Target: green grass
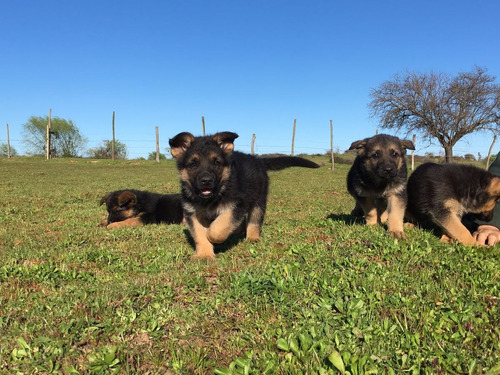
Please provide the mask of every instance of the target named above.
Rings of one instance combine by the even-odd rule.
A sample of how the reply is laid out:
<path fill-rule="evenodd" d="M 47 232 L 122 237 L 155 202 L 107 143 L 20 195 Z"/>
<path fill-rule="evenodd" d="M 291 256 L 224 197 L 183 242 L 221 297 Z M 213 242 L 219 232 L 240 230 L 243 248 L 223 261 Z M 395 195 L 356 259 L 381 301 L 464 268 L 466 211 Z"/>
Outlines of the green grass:
<path fill-rule="evenodd" d="M 272 173 L 268 210 L 260 243 L 254 244 L 234 238 L 218 252 L 215 262 L 191 261 L 192 249 L 184 225 L 159 225 L 111 230 L 95 226 L 106 215 L 98 200 L 107 192 L 128 187 L 166 193 L 179 190 L 174 162 L 128 161 L 52 160 L 17 158 L 0 162 L 0 373 L 121 374 L 328 374 L 419 373 L 500 374 L 500 247 L 474 248 L 440 243 L 432 234 L 413 228 L 403 242 L 391 239 L 383 227 L 367 227 L 347 216 L 354 204 L 345 187 L 348 165 L 337 165 L 333 173 L 325 166 L 317 170 L 295 168 Z M 326 157 L 314 158 L 328 165 Z"/>

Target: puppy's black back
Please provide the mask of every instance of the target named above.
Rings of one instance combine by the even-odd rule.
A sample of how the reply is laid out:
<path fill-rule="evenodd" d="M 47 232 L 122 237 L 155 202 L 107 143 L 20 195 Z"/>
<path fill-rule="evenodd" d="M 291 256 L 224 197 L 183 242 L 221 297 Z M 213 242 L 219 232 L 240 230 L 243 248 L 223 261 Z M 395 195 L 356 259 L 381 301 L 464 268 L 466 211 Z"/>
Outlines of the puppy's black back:
<path fill-rule="evenodd" d="M 167 195 L 147 192 L 143 192 L 144 196 L 138 196 L 138 211 L 143 212 L 142 219 L 145 224 L 155 223 L 180 224 L 183 219 L 183 214 L 181 202 L 181 194 L 169 194 Z"/>
<path fill-rule="evenodd" d="M 256 204 L 262 205 L 265 209 L 265 203 L 268 191 L 269 180 L 266 172 L 266 168 L 262 160 L 254 156 L 236 151 L 233 151 L 231 158 L 231 172 L 228 180 L 225 184 L 224 192 L 221 196 L 221 203 L 235 203 L 239 209 L 246 210 Z"/>

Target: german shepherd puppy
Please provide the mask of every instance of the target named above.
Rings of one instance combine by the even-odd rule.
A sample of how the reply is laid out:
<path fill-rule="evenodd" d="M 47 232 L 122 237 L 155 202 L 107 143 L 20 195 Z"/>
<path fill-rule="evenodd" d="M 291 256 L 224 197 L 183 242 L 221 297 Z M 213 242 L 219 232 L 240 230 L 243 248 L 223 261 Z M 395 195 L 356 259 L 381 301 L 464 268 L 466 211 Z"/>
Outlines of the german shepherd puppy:
<path fill-rule="evenodd" d="M 266 209 L 269 180 L 267 174 L 267 170 L 278 170 L 294 166 L 313 168 L 320 167 L 316 163 L 299 157 L 284 157 L 260 158 L 240 152 L 234 151 L 234 141 L 239 135 L 231 132 L 220 132 L 210 136 L 196 137 L 187 132 L 182 132 L 169 140 L 172 155 L 176 160 L 180 178 L 184 215 L 196 247 L 195 258 L 215 259 L 213 244 L 223 243 L 232 233 L 240 232 L 246 225 L 246 238 L 258 242 Z"/>
<path fill-rule="evenodd" d="M 431 222 L 440 227 L 444 231 L 443 241 L 454 239 L 465 245 L 477 245 L 469 230 L 461 223 L 462 216 L 467 213 L 474 214 L 479 220 L 490 221 L 493 216 L 493 210 L 500 197 L 500 178 L 482 169 L 470 165 L 425 163 L 419 166 L 410 176 L 408 183 L 408 202 L 407 213 L 408 218 L 424 225 Z"/>
<path fill-rule="evenodd" d="M 404 215 L 407 199 L 406 185 L 407 181 L 407 169 L 405 159 L 406 149 L 415 150 L 412 142 L 408 140 L 402 140 L 393 136 L 382 134 L 351 143 L 350 150 L 356 150 L 358 154 L 347 176 L 347 188 L 349 192 L 356 200 L 356 206 L 352 214 L 358 214 L 362 211 L 368 226 L 388 221 L 388 231 L 392 237 L 399 239 L 404 237 L 403 225 Z"/>
<path fill-rule="evenodd" d="M 174 224 L 180 224 L 183 220 L 183 214 L 180 194 L 159 194 L 146 191 L 132 190 L 119 190 L 107 194 L 100 200 L 100 205 L 106 203 L 108 214 L 107 220 L 105 220 L 98 225 L 109 228 L 134 227 L 149 224 L 157 224 L 161 223 Z"/>

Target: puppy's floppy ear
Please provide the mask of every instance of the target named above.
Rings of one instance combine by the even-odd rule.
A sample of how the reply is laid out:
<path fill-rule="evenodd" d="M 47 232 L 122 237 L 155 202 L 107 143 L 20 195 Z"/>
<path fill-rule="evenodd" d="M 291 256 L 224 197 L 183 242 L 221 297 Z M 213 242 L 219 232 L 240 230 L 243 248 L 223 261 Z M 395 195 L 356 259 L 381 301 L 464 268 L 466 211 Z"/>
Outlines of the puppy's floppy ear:
<path fill-rule="evenodd" d="M 356 150 L 358 154 L 360 154 L 362 153 L 367 142 L 367 139 L 362 139 L 364 140 L 359 140 L 352 143 L 349 149 L 350 150 Z"/>
<path fill-rule="evenodd" d="M 171 148 L 171 153 L 174 158 L 178 158 L 183 155 L 183 154 L 191 144 L 195 138 L 191 133 L 187 132 L 181 132 L 174 137 L 169 140 L 169 144 Z"/>
<path fill-rule="evenodd" d="M 131 207 L 131 206 L 135 205 L 136 201 L 136 196 L 132 191 L 126 190 L 119 194 L 118 199 L 118 203 L 120 207 L 122 207 L 126 205 Z"/>
<path fill-rule="evenodd" d="M 233 143 L 236 138 L 238 138 L 238 134 L 231 132 L 229 132 L 225 131 L 227 132 L 222 132 L 216 133 L 212 138 L 216 141 L 226 154 L 230 154 L 234 149 L 234 143 Z"/>
<path fill-rule="evenodd" d="M 103 203 L 107 202 L 107 201 L 110 197 L 112 193 L 109 193 L 107 194 L 101 198 L 99 206 L 100 204 L 100 207 Z"/>
<path fill-rule="evenodd" d="M 415 148 L 413 142 L 409 140 L 400 140 L 401 147 L 405 149 L 414 150 L 415 150 Z"/>

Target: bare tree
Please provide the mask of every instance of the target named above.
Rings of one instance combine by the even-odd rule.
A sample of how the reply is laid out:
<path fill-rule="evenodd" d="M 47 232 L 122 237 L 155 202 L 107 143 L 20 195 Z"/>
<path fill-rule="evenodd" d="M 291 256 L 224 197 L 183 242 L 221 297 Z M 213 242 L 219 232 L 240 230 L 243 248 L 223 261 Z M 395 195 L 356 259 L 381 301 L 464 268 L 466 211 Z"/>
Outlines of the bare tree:
<path fill-rule="evenodd" d="M 487 74 L 485 69 L 476 67 L 470 72 L 460 73 L 454 77 L 441 73 L 433 73 L 425 74 L 408 72 L 404 75 L 396 75 L 393 80 L 384 82 L 377 88 L 370 90 L 371 101 L 369 105 L 372 117 L 379 117 L 381 121 L 381 128 L 404 130 L 408 133 L 417 132 L 430 141 L 436 139 L 444 149 L 446 162 L 451 162 L 453 154 L 453 147 L 462 138 L 471 133 L 479 131 L 491 131 L 497 135 L 499 130 L 500 100 L 500 85 L 495 82 L 496 77 Z"/>

